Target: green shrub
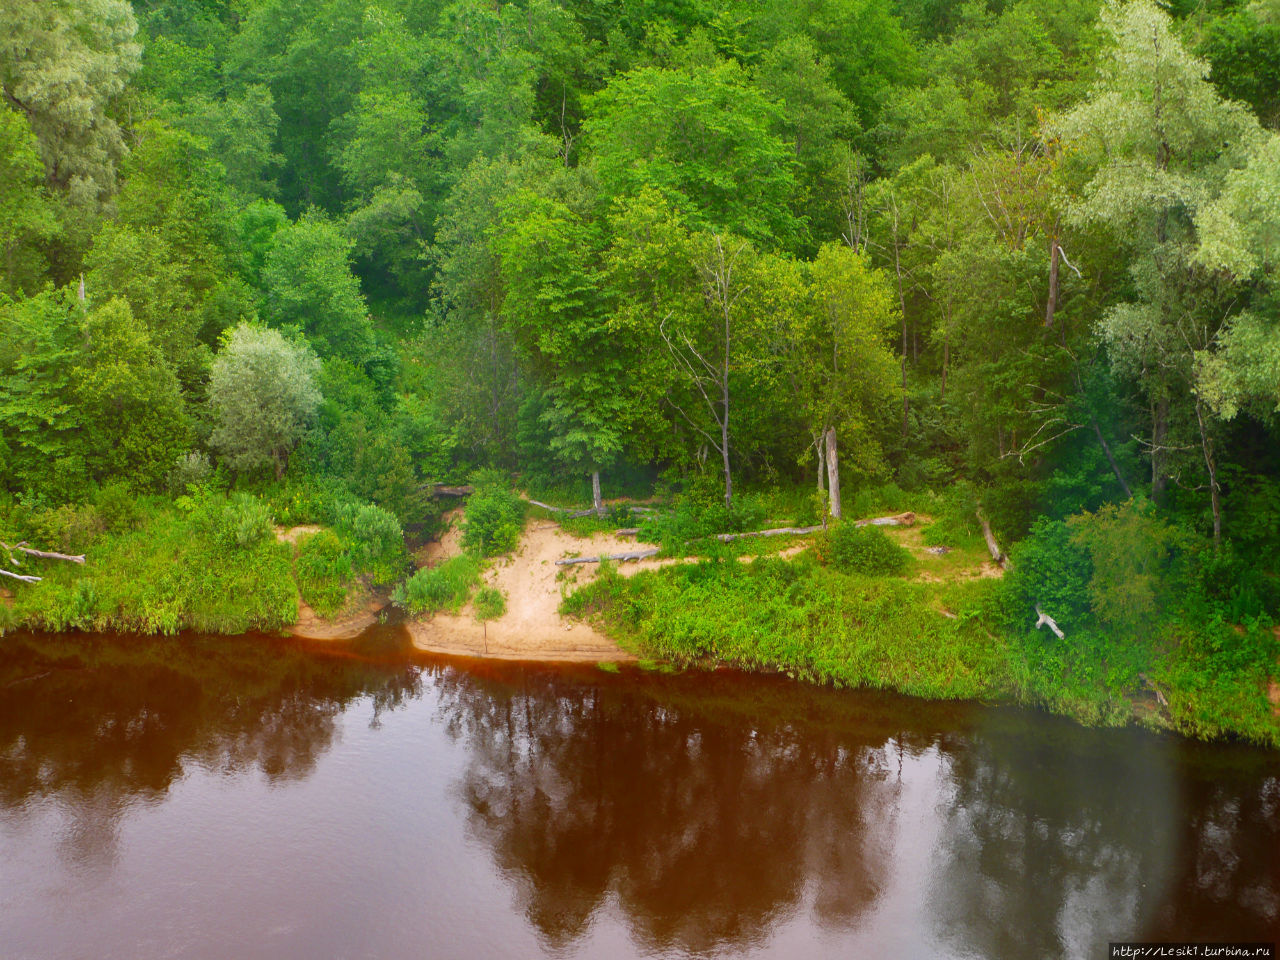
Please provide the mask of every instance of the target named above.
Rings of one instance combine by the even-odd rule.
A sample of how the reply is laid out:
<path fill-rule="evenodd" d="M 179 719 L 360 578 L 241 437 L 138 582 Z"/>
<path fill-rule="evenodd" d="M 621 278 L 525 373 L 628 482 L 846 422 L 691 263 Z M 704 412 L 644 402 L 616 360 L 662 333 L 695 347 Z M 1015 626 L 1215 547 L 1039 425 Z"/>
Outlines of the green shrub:
<path fill-rule="evenodd" d="M 370 504 L 349 504 L 338 505 L 334 511 L 334 527 L 348 545 L 355 572 L 369 575 L 375 585 L 384 585 L 397 581 L 408 563 L 401 524 L 394 514 Z"/>
<path fill-rule="evenodd" d="M 882 530 L 874 526 L 857 526 L 852 522 L 839 522 L 820 535 L 815 550 L 820 563 L 846 573 L 857 573 L 870 576 L 887 576 L 901 574 L 911 565 L 910 553 L 899 546 Z"/>
<path fill-rule="evenodd" d="M 683 492 L 676 497 L 669 512 L 649 517 L 640 526 L 639 540 L 661 544 L 665 551 L 678 554 L 685 553 L 689 544 L 723 533 L 741 532 L 758 529 L 768 513 L 761 497 L 746 492 L 734 496 L 732 509 L 726 507 L 723 500 L 723 488 L 717 474 L 700 474 L 689 480 Z"/>
<path fill-rule="evenodd" d="M 972 484 L 966 481 L 960 481 L 947 488 L 939 499 L 939 504 L 932 523 L 923 530 L 923 539 L 926 544 L 940 546 L 957 547 L 981 536 L 981 527 L 977 517 L 978 503 L 977 491 Z"/>
<path fill-rule="evenodd" d="M 473 555 L 463 554 L 449 559 L 435 567 L 422 569 L 396 588 L 392 598 L 394 603 L 415 616 L 446 610 L 456 614 L 470 597 L 472 589 L 478 583 L 482 562 Z"/>
<path fill-rule="evenodd" d="M 477 591 L 472 602 L 474 612 L 477 620 L 484 621 L 498 619 L 506 613 L 506 599 L 501 590 L 491 587 L 483 587 Z"/>
<path fill-rule="evenodd" d="M 495 471 L 481 471 L 474 476 L 472 482 L 475 489 L 467 501 L 462 532 L 462 543 L 465 549 L 484 557 L 499 555 L 514 550 L 523 529 L 525 505 L 508 486 L 503 475 Z"/>
<path fill-rule="evenodd" d="M 331 617 L 344 608 L 353 574 L 350 557 L 338 536 L 330 530 L 323 530 L 299 540 L 295 566 L 295 573 L 303 600 L 323 617 Z"/>
<path fill-rule="evenodd" d="M 1013 547 L 1011 555 L 1011 567 L 1002 580 L 1000 604 L 1000 616 L 1006 626 L 1017 633 L 1029 629 L 1036 620 L 1035 608 L 1038 604 L 1065 629 L 1081 629 L 1091 621 L 1089 585 L 1093 575 L 1093 566 L 1087 549 L 1075 538 L 1066 522 L 1041 518 L 1034 524 L 1028 537 Z"/>

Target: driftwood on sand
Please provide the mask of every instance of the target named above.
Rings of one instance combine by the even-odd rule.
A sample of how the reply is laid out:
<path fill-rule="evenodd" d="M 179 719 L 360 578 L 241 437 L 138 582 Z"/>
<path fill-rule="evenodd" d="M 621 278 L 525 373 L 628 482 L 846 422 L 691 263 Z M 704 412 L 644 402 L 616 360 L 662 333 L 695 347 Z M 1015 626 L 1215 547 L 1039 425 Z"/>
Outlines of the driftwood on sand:
<path fill-rule="evenodd" d="M 656 556 L 660 552 L 660 548 L 653 548 L 626 552 L 593 556 L 582 556 L 557 560 L 555 565 L 569 565 L 587 563 L 599 563 L 606 560 L 623 562 L 630 561 L 636 561 Z"/>
<path fill-rule="evenodd" d="M 715 539 L 725 543 L 748 537 L 763 537 L 789 535 L 796 536 L 805 536 L 821 531 L 824 527 L 820 525 L 804 527 L 787 527 L 737 533 L 727 533 L 716 535 Z M 631 561 L 645 559 L 659 554 L 658 548 L 607 555 L 574 557 L 557 561 L 557 565 L 565 565 L 583 563 L 597 563 L 603 560 L 622 561 Z M 854 523 L 855 527 L 872 526 L 909 526 L 915 523 L 915 513 L 907 512 L 897 515 L 860 520 Z M 639 528 L 630 528 L 619 533 L 637 533 Z"/>

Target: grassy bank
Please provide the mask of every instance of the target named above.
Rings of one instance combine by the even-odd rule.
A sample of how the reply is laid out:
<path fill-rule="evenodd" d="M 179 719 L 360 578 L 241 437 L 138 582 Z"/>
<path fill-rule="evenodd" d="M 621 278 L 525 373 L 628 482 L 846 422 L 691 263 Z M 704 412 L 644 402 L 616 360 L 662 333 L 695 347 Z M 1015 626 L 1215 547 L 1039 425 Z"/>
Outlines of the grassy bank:
<path fill-rule="evenodd" d="M 408 557 L 399 523 L 392 514 L 367 504 L 336 501 L 306 519 L 325 521 L 325 528 L 291 542 L 279 542 L 269 501 L 244 493 L 227 494 L 205 491 L 177 498 L 99 497 L 98 501 L 53 510 L 13 503 L 0 514 L 0 539 L 10 544 L 26 540 L 43 548 L 86 556 L 85 564 L 26 557 L 21 570 L 42 579 L 36 583 L 5 582 L 0 600 L 0 631 L 21 627 L 47 631 L 83 630 L 173 633 L 183 630 L 227 634 L 277 630 L 297 622 L 300 598 L 323 616 L 334 616 L 364 599 L 369 592 L 397 582 L 408 569 Z"/>
<path fill-rule="evenodd" d="M 819 544 L 793 559 L 758 558 L 748 563 L 722 557 L 624 577 L 610 570 L 566 599 L 563 612 L 591 619 L 616 640 L 638 654 L 682 663 L 723 662 L 749 669 L 778 670 L 804 680 L 841 686 L 881 688 L 934 699 L 969 698 L 1034 705 L 1096 725 L 1139 723 L 1203 738 L 1234 736 L 1280 747 L 1280 720 L 1267 695 L 1268 677 L 1279 672 L 1280 647 L 1265 618 L 1234 625 L 1218 615 L 1190 625 L 1191 608 L 1167 611 L 1146 631 L 1102 630 L 1094 623 L 1069 632 L 1063 641 L 1008 611 L 1021 585 L 1000 579 L 959 575 L 962 559 L 972 560 L 974 547 L 954 552 L 931 567 L 914 558 L 887 577 L 841 563 Z"/>

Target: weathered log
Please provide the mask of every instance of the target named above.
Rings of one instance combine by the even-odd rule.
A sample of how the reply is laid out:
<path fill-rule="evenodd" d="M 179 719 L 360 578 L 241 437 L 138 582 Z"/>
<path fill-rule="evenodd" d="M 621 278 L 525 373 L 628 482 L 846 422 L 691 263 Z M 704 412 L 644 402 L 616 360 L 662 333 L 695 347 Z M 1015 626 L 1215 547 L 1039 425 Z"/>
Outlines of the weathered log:
<path fill-rule="evenodd" d="M 36 583 L 41 581 L 42 577 L 18 574 L 4 569 L 0 569 L 0 574 L 27 583 Z"/>
<path fill-rule="evenodd" d="M 791 535 L 802 536 L 811 534 L 822 530 L 822 525 L 805 527 L 788 527 L 738 533 L 725 533 L 716 535 L 715 539 L 725 543 L 748 537 L 766 537 L 784 535 Z"/>
<path fill-rule="evenodd" d="M 1035 627 L 1037 630 L 1042 626 L 1047 625 L 1054 634 L 1060 639 L 1065 639 L 1065 635 L 1054 619 L 1043 612 L 1038 604 L 1034 607 L 1038 617 Z"/>
<path fill-rule="evenodd" d="M 792 536 L 810 536 L 825 528 L 820 526 L 784 526 L 776 527 L 772 530 L 750 530 L 740 534 L 717 534 L 715 538 L 725 544 L 733 540 L 740 540 L 746 536 L 784 536 L 788 534 Z M 897 513 L 891 517 L 873 517 L 855 522 L 854 526 L 911 526 L 915 521 L 915 513 Z"/>
<path fill-rule="evenodd" d="M 597 511 L 594 507 L 585 509 L 558 507 L 529 498 L 522 498 L 526 503 L 546 510 L 550 512 L 565 514 L 567 519 L 574 519 L 589 516 L 596 515 Z M 653 508 L 623 504 L 623 506 L 632 513 L 653 513 L 658 512 Z"/>
<path fill-rule="evenodd" d="M 569 565 L 585 563 L 598 563 L 605 560 L 622 562 L 629 561 L 637 561 L 655 556 L 659 553 L 661 549 L 655 548 L 613 554 L 593 556 L 585 556 L 561 559 L 556 561 L 556 565 Z"/>
<path fill-rule="evenodd" d="M 819 532 L 824 529 L 821 525 L 807 527 L 789 527 L 737 533 L 727 533 L 716 535 L 715 539 L 725 543 L 748 537 L 762 537 L 786 535 L 803 536 Z M 916 521 L 915 513 L 907 512 L 898 515 L 866 519 L 858 521 L 853 526 L 910 526 Z M 655 548 L 649 550 L 609 555 L 603 559 L 618 560 L 638 560 L 656 555 L 660 551 Z M 557 561 L 558 565 L 601 562 L 602 557 L 578 557 Z M 639 532 L 639 528 L 627 528 L 616 532 L 620 534 L 634 534 Z"/>
<path fill-rule="evenodd" d="M 633 536 L 638 535 L 640 528 L 638 527 L 632 527 L 630 528 L 620 528 L 613 531 L 615 535 L 622 536 Z"/>
<path fill-rule="evenodd" d="M 430 485 L 432 494 L 436 496 L 463 497 L 474 493 L 474 487 L 471 485 L 463 485 L 455 486 L 437 483 Z"/>
<path fill-rule="evenodd" d="M 55 552 L 43 551 L 31 548 L 24 541 L 11 547 L 7 544 L 0 542 L 0 546 L 11 553 L 16 552 L 39 558 L 56 559 L 82 564 L 86 562 L 84 555 L 71 555 Z"/>
<path fill-rule="evenodd" d="M 989 522 L 980 508 L 976 513 L 981 525 L 984 537 L 993 560 L 1003 569 L 1007 569 L 1009 562 L 1007 557 L 1000 548 L 994 536 Z"/>
<path fill-rule="evenodd" d="M 908 511 L 896 515 L 859 520 L 854 523 L 855 527 L 872 526 L 913 526 L 917 517 L 914 512 Z"/>

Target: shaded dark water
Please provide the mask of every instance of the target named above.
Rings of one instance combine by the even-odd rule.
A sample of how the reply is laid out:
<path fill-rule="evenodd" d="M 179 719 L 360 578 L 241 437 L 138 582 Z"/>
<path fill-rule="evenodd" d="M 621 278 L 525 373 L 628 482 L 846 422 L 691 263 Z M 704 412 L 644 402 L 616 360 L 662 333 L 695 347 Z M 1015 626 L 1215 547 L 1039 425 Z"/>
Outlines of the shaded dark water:
<path fill-rule="evenodd" d="M 777 679 L 725 673 L 669 675 L 423 659 L 401 651 L 399 634 L 389 630 L 342 650 L 252 638 L 6 637 L 0 641 L 0 956 L 7 958 L 431 958 L 739 955 L 793 957 L 1103 957 L 1108 939 L 1276 939 L 1280 930 L 1280 754 L 1118 731 L 1091 731 L 1035 713 L 812 688 Z"/>

